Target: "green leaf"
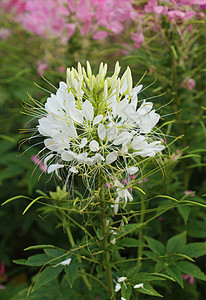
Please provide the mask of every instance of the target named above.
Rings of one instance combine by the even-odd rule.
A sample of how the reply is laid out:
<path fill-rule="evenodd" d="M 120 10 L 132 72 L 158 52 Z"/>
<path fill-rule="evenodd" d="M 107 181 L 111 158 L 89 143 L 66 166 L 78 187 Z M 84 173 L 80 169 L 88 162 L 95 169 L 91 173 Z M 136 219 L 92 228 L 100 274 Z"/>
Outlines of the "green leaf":
<path fill-rule="evenodd" d="M 179 234 L 175 236 L 174 236 L 168 240 L 167 245 L 167 250 L 168 254 L 178 253 L 179 250 L 185 246 L 186 242 L 186 232 L 183 232 Z"/>
<path fill-rule="evenodd" d="M 134 289 L 137 291 L 141 293 L 146 294 L 151 296 L 155 296 L 164 297 L 158 293 L 148 282 L 143 282 L 143 288 Z"/>
<path fill-rule="evenodd" d="M 181 261 L 176 263 L 178 267 L 181 271 L 187 275 L 189 275 L 198 279 L 205 280 L 206 282 L 206 275 L 201 271 L 199 267 L 198 267 L 194 264 L 190 262 L 185 261 Z"/>
<path fill-rule="evenodd" d="M 47 255 L 43 254 L 38 254 L 31 256 L 26 260 L 24 259 L 14 260 L 15 263 L 23 265 L 34 266 L 40 266 L 44 265 L 50 261 L 50 259 Z"/>
<path fill-rule="evenodd" d="M 57 257 L 65 259 L 64 254 L 65 256 L 65 252 L 63 250 L 55 248 L 56 249 L 51 248 L 48 248 L 44 249 L 44 252 L 49 256 L 55 258 L 59 258 Z"/>
<path fill-rule="evenodd" d="M 177 208 L 185 223 L 186 224 L 188 220 L 188 219 L 191 209 L 189 206 L 178 206 Z"/>
<path fill-rule="evenodd" d="M 184 287 L 183 284 L 182 274 L 178 267 L 174 264 L 171 265 L 167 266 L 166 265 L 165 269 L 168 275 L 174 278 L 182 288 Z"/>
<path fill-rule="evenodd" d="M 137 266 L 136 266 L 128 270 L 127 275 L 128 278 L 134 277 L 138 275 L 141 268 L 141 265 Z"/>
<path fill-rule="evenodd" d="M 123 283 L 121 290 L 121 296 L 127 300 L 129 300 L 131 296 L 132 292 L 132 287 L 128 285 L 125 287 L 125 286 Z"/>
<path fill-rule="evenodd" d="M 151 275 L 159 276 L 159 277 L 173 281 L 176 281 L 171 277 L 161 273 L 151 273 Z"/>
<path fill-rule="evenodd" d="M 198 243 L 193 243 L 187 244 L 183 250 L 181 252 L 190 257 L 196 258 L 202 256 L 206 255 L 206 242 L 202 243 L 200 242 Z"/>
<path fill-rule="evenodd" d="M 152 238 L 148 237 L 146 237 L 147 242 L 149 245 L 151 249 L 151 250 L 159 255 L 164 255 L 165 253 L 165 249 L 164 245 L 160 242 Z"/>
<path fill-rule="evenodd" d="M 66 275 L 67 278 L 70 286 L 72 288 L 73 283 L 77 276 L 78 268 L 76 264 L 70 264 L 72 265 L 66 266 L 64 268 Z"/>
<path fill-rule="evenodd" d="M 37 276 L 35 283 L 32 290 L 34 291 L 35 290 L 46 284 L 58 276 L 63 269 L 63 267 L 62 266 L 54 267 L 51 266 L 46 268 L 38 275 Z"/>
<path fill-rule="evenodd" d="M 148 246 L 142 242 L 139 241 L 139 240 L 132 238 L 125 238 L 121 240 L 119 240 L 117 244 L 121 246 L 127 247 L 131 247 L 146 246 Z"/>

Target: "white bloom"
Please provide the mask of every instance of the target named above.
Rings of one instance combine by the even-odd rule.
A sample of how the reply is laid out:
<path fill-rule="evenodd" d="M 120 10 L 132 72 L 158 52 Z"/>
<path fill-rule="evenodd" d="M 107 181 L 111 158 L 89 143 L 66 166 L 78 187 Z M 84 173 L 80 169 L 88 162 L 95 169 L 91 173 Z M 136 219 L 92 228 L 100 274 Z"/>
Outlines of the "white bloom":
<path fill-rule="evenodd" d="M 126 280 L 128 278 L 126 277 L 122 277 L 124 276 L 118 278 L 118 282 L 122 282 Z"/>
<path fill-rule="evenodd" d="M 134 290 L 135 289 L 143 288 L 143 283 L 139 283 L 141 284 L 137 284 L 134 286 Z"/>
<path fill-rule="evenodd" d="M 110 180 L 117 169 L 125 172 L 127 176 L 138 173 L 138 167 L 136 161 L 141 157 L 151 157 L 164 150 L 164 145 L 160 137 L 155 131 L 155 127 L 160 118 L 153 108 L 153 103 L 143 100 L 141 103 L 138 98 L 142 88 L 142 84 L 132 88 L 132 78 L 129 66 L 120 79 L 119 75 L 120 69 L 119 63 L 116 64 L 114 74 L 110 77 L 106 78 L 107 66 L 101 63 L 99 69 L 99 74 L 95 77 L 92 73 L 89 63 L 87 63 L 87 71 L 78 63 L 78 70 L 72 69 L 67 69 L 67 78 L 66 83 L 60 82 L 56 93 L 49 96 L 44 106 L 39 103 L 38 106 L 42 116 L 39 120 L 37 127 L 38 133 L 44 137 L 44 150 L 49 152 L 44 154 L 44 162 L 48 167 L 47 171 L 51 174 L 54 170 L 57 174 L 66 173 L 59 170 L 65 166 L 68 175 L 85 172 L 89 169 L 101 168 L 105 172 L 106 176 L 110 176 Z M 132 201 L 133 198 L 129 191 L 119 184 L 113 184 L 116 189 L 116 198 L 114 202 L 114 211 L 118 213 L 119 202 L 123 202 L 125 206 L 128 201 Z M 96 170 L 93 174 L 97 174 Z"/>
<path fill-rule="evenodd" d="M 61 265 L 65 266 L 70 264 L 72 259 L 70 258 L 67 259 L 55 265 L 54 267 L 56 267 L 60 265 Z"/>
<path fill-rule="evenodd" d="M 118 282 L 115 286 L 115 292 L 118 292 L 121 288 L 121 286 Z"/>

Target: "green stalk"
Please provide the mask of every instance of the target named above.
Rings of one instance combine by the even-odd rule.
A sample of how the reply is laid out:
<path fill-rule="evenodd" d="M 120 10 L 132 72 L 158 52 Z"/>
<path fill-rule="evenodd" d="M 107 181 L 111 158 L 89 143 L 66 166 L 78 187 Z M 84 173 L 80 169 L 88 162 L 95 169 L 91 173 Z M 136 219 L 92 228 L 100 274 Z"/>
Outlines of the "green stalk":
<path fill-rule="evenodd" d="M 145 210 L 145 206 L 144 197 L 142 194 L 140 197 L 141 205 L 140 209 L 141 211 L 140 220 L 140 224 L 143 224 L 144 222 Z M 137 264 L 138 266 L 141 265 L 141 261 L 143 252 L 143 248 L 144 247 L 140 246 L 138 248 L 138 259 Z M 143 228 L 141 227 L 139 231 L 138 240 L 141 242 L 143 242 Z"/>
<path fill-rule="evenodd" d="M 112 274 L 112 270 L 110 264 L 110 255 L 108 249 L 108 243 L 107 238 L 108 238 L 106 226 L 105 206 L 104 199 L 104 195 L 103 186 L 101 183 L 101 173 L 99 173 L 99 183 L 101 187 L 99 203 L 100 205 L 100 218 L 101 222 L 102 240 L 102 248 L 104 252 L 104 258 L 103 265 L 106 271 L 107 283 L 107 290 L 111 300 L 115 300 L 116 298 L 114 294 L 113 285 Z"/>
<path fill-rule="evenodd" d="M 82 278 L 84 282 L 90 291 L 92 289 L 91 285 L 86 276 L 84 273 L 85 273 L 85 270 L 84 269 L 80 269 L 80 273 Z M 69 240 L 70 243 L 73 249 L 75 247 L 75 243 L 70 229 L 69 226 L 66 226 L 66 230 Z M 78 258 L 79 263 L 82 263 L 82 260 L 80 255 L 77 255 L 77 260 Z"/>

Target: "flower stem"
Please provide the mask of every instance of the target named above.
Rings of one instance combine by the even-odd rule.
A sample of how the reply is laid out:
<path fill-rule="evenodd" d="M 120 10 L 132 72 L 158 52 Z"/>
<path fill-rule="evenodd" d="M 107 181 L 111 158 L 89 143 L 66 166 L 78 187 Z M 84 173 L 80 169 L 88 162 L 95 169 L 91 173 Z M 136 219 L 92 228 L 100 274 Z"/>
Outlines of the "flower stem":
<path fill-rule="evenodd" d="M 80 269 L 81 276 L 85 284 L 88 288 L 90 290 L 92 289 L 91 285 L 87 278 L 85 274 L 85 270 L 84 269 Z M 75 243 L 73 237 L 69 226 L 66 226 L 66 230 L 69 240 L 70 243 L 73 249 L 75 247 Z M 82 260 L 80 255 L 77 255 L 77 260 L 78 258 L 79 263 L 82 263 Z"/>
<path fill-rule="evenodd" d="M 140 210 L 141 210 L 140 220 L 140 224 L 142 224 L 144 222 L 145 210 L 145 206 L 144 197 L 142 194 L 140 197 L 141 202 L 141 206 Z M 140 246 L 138 248 L 138 257 L 137 264 L 138 266 L 141 265 L 141 261 L 143 252 L 143 248 L 144 247 Z M 143 240 L 143 231 L 142 226 L 139 231 L 138 239 L 141 243 Z"/>
<path fill-rule="evenodd" d="M 106 271 L 107 283 L 107 289 L 111 300 L 115 300 L 116 299 L 113 291 L 112 268 L 111 270 L 110 262 L 110 255 L 108 249 L 108 244 L 107 240 L 108 236 L 107 237 L 106 221 L 105 208 L 104 195 L 103 186 L 101 183 L 100 200 L 99 198 L 100 210 L 101 229 L 102 233 L 102 248 L 104 252 L 104 258 L 103 265 Z M 101 176 L 100 179 L 101 181 Z"/>

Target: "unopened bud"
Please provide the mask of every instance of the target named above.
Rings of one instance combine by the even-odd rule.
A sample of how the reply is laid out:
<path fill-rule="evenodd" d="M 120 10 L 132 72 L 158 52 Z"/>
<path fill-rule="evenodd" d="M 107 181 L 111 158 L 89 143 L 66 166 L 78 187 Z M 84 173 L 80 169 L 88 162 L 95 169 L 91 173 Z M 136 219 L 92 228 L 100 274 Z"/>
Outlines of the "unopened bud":
<path fill-rule="evenodd" d="M 104 100 L 106 100 L 108 96 L 108 85 L 107 80 L 105 80 L 104 85 Z"/>
<path fill-rule="evenodd" d="M 86 64 L 87 62 L 87 72 L 89 79 L 92 75 L 92 72 L 91 67 L 89 62 L 87 60 Z"/>

